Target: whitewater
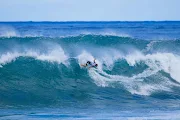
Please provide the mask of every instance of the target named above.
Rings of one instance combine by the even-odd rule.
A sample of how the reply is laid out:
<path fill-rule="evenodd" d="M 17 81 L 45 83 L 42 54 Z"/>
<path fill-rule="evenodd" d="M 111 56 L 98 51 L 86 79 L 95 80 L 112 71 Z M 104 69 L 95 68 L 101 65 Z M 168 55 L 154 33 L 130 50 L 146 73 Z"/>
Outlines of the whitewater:
<path fill-rule="evenodd" d="M 96 119 L 178 119 L 180 99 L 180 53 L 180 22 L 169 22 L 164 22 L 1 22 L 0 25 L 0 111 L 0 119 Z M 88 61 L 93 61 L 95 58 L 99 68 L 87 69 L 80 66 L 84 64 Z"/>

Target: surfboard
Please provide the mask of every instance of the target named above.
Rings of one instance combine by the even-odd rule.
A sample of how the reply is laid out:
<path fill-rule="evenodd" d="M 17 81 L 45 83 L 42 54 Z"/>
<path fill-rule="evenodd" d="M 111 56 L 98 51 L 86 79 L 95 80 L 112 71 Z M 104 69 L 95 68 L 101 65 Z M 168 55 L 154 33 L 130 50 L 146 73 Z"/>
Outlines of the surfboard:
<path fill-rule="evenodd" d="M 93 66 L 89 64 L 87 65 L 85 64 L 81 64 L 81 67 L 88 68 L 88 69 L 93 68 L 98 68 L 95 66 Z"/>

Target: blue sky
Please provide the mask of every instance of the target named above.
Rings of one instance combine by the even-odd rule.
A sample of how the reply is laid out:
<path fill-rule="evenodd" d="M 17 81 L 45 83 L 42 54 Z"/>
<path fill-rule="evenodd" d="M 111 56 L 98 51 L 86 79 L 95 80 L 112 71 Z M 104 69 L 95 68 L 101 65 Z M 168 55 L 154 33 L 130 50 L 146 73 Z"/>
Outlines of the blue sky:
<path fill-rule="evenodd" d="M 180 0 L 0 0 L 0 21 L 136 21 L 153 20 L 157 21 L 166 20 L 180 20 Z"/>

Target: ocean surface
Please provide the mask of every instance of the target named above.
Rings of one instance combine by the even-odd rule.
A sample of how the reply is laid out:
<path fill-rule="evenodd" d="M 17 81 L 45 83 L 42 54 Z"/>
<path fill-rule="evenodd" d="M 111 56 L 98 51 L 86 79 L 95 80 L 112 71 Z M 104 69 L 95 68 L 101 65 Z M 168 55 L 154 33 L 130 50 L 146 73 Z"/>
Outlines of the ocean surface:
<path fill-rule="evenodd" d="M 161 22 L 0 22 L 0 120 L 12 119 L 13 120 L 19 120 L 23 119 L 27 120 L 37 120 L 78 119 L 87 120 L 96 119 L 139 119 L 167 119 L 180 119 L 180 22 L 176 21 L 163 21 Z M 98 68 L 87 69 L 80 66 L 85 63 L 89 60 L 93 61 L 95 57 L 98 64 Z"/>

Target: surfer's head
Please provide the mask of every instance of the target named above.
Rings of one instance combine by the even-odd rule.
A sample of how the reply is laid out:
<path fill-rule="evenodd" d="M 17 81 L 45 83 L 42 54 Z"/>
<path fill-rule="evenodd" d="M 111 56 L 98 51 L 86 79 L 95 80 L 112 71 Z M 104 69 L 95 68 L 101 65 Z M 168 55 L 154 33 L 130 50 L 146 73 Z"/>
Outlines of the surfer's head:
<path fill-rule="evenodd" d="M 98 67 L 98 64 L 95 64 L 95 67 Z"/>

